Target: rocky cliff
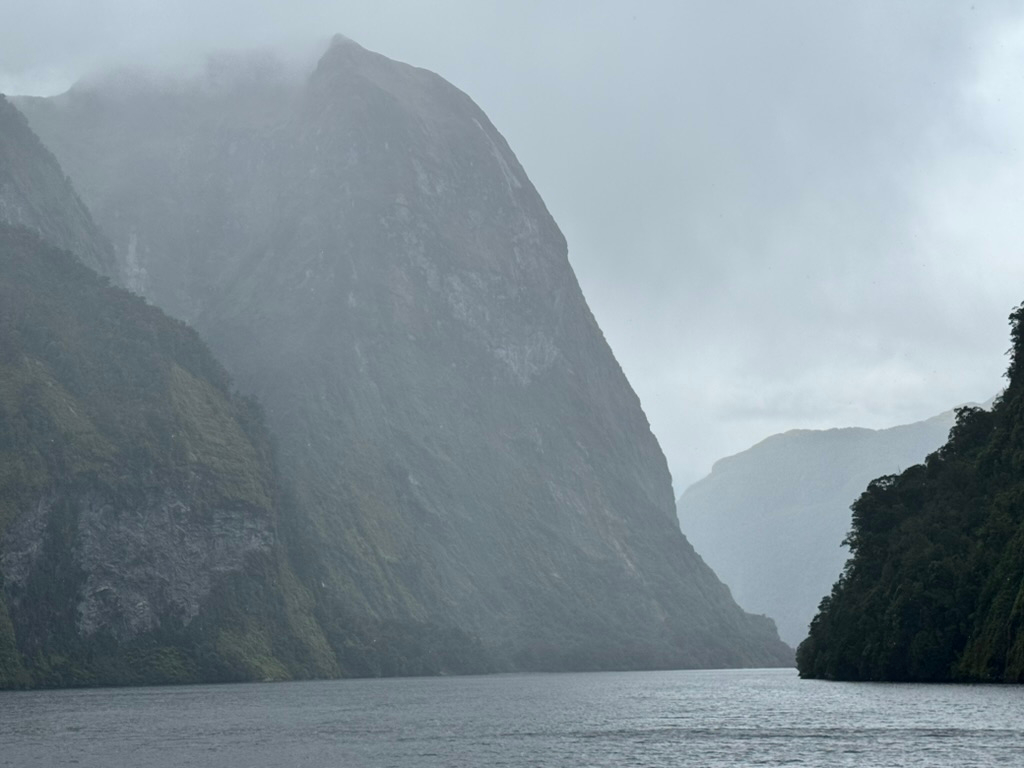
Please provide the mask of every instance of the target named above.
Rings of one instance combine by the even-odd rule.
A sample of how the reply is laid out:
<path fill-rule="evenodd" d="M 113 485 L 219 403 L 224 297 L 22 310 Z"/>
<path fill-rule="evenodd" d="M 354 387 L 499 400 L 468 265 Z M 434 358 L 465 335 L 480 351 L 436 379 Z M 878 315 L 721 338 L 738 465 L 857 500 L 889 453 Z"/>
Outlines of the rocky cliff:
<path fill-rule="evenodd" d="M 259 407 L 231 392 L 226 374 L 193 331 L 93 272 L 85 264 L 113 270 L 113 253 L 59 167 L 14 107 L 0 96 L 0 687 L 279 678 L 337 673 L 335 661 L 309 610 L 311 602 L 284 559 L 279 523 L 280 492 Z"/>
<path fill-rule="evenodd" d="M 871 479 L 917 464 L 944 442 L 954 421 L 953 410 L 924 421 L 883 430 L 852 428 L 825 430 L 795 430 L 772 436 L 747 450 L 716 462 L 711 474 L 689 487 L 676 502 L 682 530 L 716 573 L 730 587 L 737 602 L 747 610 L 771 616 L 777 622 L 782 639 L 795 646 L 803 639 L 820 600 L 840 573 L 848 554 L 840 545 L 850 527 L 850 506 Z"/>
<path fill-rule="evenodd" d="M 193 331 L 123 290 L 112 287 L 67 252 L 47 244 L 29 230 L 0 224 L 0 687 L 277 678 L 332 673 L 336 668 L 325 641 L 302 603 L 303 593 L 279 552 L 276 487 L 267 434 L 256 406 L 231 394 L 226 375 Z"/>
<path fill-rule="evenodd" d="M 666 463 L 638 402 L 588 309 L 568 261 L 565 241 L 507 143 L 471 99 L 434 74 L 384 58 L 339 36 L 304 82 L 243 62 L 201 82 L 167 88 L 139 81 L 95 83 L 51 100 L 22 100 L 32 124 L 77 181 L 104 232 L 114 241 L 122 281 L 198 329 L 244 389 L 264 402 L 297 510 L 290 525 L 296 569 L 316 600 L 316 614 L 346 672 L 378 673 L 369 656 L 377 630 L 356 636 L 357 626 L 389 626 L 412 640 L 427 631 L 477 639 L 501 667 L 539 669 L 763 665 L 788 663 L 791 657 L 769 620 L 744 613 L 678 530 Z"/>

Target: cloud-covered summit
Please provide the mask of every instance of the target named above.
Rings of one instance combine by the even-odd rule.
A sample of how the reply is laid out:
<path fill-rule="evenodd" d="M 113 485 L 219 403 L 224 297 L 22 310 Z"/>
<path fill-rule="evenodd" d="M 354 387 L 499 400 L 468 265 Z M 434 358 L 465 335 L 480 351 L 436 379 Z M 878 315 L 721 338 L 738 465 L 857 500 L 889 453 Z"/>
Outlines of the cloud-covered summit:
<path fill-rule="evenodd" d="M 386 3 L 280 2 L 80 3 L 45 0 L 8 9 L 0 33 L 0 91 L 53 92 L 100 68 L 142 60 L 156 69 L 199 71 L 209 51 L 275 46 L 291 61 L 307 60 L 337 30 L 367 47 L 438 72 L 472 95 L 501 128 L 568 238 L 572 264 L 601 326 L 640 397 L 681 489 L 718 459 L 783 429 L 857 425 L 877 427 L 912 421 L 999 388 L 1007 313 L 1021 298 L 1020 218 L 1024 100 L 1016 83 L 1024 55 L 1024 28 L 1018 8 L 1005 2 L 721 3 L 502 3 L 492 2 Z"/>

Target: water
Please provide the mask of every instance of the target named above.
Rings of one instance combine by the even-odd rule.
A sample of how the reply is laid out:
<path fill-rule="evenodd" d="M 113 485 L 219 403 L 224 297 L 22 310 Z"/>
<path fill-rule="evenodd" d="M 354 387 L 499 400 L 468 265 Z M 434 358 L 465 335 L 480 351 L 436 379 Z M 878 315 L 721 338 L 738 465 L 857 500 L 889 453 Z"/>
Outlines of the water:
<path fill-rule="evenodd" d="M 777 766 L 968 766 L 1021 765 L 1024 760 L 1024 687 L 852 684 L 800 681 L 793 670 L 751 670 L 501 676 L 338 681 L 276 684 L 0 693 L 0 766 L 76 766 L 89 768 L 207 766 L 220 768 L 406 766 Z"/>

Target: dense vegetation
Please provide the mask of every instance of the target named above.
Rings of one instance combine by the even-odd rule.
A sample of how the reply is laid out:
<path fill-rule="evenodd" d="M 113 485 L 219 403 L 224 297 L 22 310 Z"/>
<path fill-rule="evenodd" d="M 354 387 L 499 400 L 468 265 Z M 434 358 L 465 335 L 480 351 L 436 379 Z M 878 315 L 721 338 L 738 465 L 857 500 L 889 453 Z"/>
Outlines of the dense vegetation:
<path fill-rule="evenodd" d="M 193 331 L 136 297 L 112 287 L 68 253 L 50 246 L 26 229 L 0 225 L 0 538 L 5 532 L 0 590 L 0 686 L 245 679 L 323 672 L 328 654 L 287 625 L 302 620 L 299 601 L 276 585 L 290 577 L 271 547 L 255 547 L 230 568 L 222 556 L 223 571 L 204 592 L 197 616 L 165 611 L 175 600 L 169 596 L 151 625 L 136 633 L 101 626 L 94 631 L 83 630 L 83 589 L 95 559 L 107 570 L 175 566 L 175 551 L 161 548 L 160 531 L 145 528 L 144 510 L 163 506 L 178 513 L 172 525 L 182 540 L 226 509 L 269 530 L 275 525 L 275 488 L 268 437 L 256 404 L 231 394 L 227 376 Z M 105 515 L 115 517 L 121 535 L 138 527 L 144 537 L 137 542 L 95 541 Z M 138 588 L 137 598 L 154 602 L 175 587 L 170 575 L 164 584 Z M 110 562 L 118 552 L 154 563 Z M 112 606 L 108 615 L 124 620 L 123 611 Z"/>
<path fill-rule="evenodd" d="M 830 596 L 825 598 L 796 657 L 801 676 L 848 680 L 1024 682 L 1024 304 L 1011 314 L 1012 346 L 1007 389 L 990 412 L 976 408 L 960 409 L 947 443 L 919 466 L 873 481 L 853 506 L 853 526 L 846 540 L 852 555 Z"/>

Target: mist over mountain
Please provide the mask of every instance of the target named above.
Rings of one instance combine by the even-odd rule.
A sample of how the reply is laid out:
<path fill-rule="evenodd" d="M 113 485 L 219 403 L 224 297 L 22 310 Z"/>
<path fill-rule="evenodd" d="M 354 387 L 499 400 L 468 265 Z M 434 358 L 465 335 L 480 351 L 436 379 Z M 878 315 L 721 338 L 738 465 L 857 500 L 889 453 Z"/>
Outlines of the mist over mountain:
<path fill-rule="evenodd" d="M 770 437 L 747 450 L 716 462 L 710 475 L 690 486 L 676 502 L 682 530 L 719 577 L 729 586 L 736 601 L 747 610 L 768 615 L 777 622 L 782 639 L 795 646 L 806 637 L 808 626 L 822 596 L 827 593 L 849 555 L 840 545 L 850 528 L 850 506 L 871 479 L 919 464 L 945 441 L 954 422 L 953 410 L 923 421 L 881 430 L 854 428 L 822 430 L 794 430 Z"/>
<path fill-rule="evenodd" d="M 587 307 L 567 259 L 564 239 L 505 140 L 468 97 L 434 74 L 386 59 L 339 36 L 304 83 L 241 60 L 215 78 L 170 86 L 145 79 L 94 81 L 53 99 L 22 99 L 17 102 L 75 182 L 117 254 L 117 280 L 197 329 L 243 390 L 259 398 L 279 446 L 280 476 L 291 506 L 284 523 L 287 556 L 342 674 L 379 674 L 454 669 L 459 662 L 405 660 L 453 649 L 468 668 L 575 669 L 788 664 L 792 658 L 769 620 L 744 613 L 678 530 L 668 469 L 638 402 Z M 399 649 L 382 663 L 380 645 Z"/>
<path fill-rule="evenodd" d="M 22 226 L 35 231 L 57 247 L 74 251 L 83 262 L 96 271 L 109 275 L 115 268 L 112 247 L 100 232 L 56 160 L 33 133 L 23 115 L 0 93 L 0 221 L 13 226 Z"/>
<path fill-rule="evenodd" d="M 310 602 L 287 563 L 281 541 L 280 491 L 259 406 L 232 393 L 226 374 L 194 331 L 96 274 L 84 264 L 112 267 L 112 252 L 56 162 L 9 103 L 0 96 L 0 181 L 4 205 L 0 207 L 0 687 L 183 682 L 299 677 L 337 673 L 337 663 L 309 610 Z"/>
<path fill-rule="evenodd" d="M 192 330 L 124 290 L 111 287 L 67 252 L 51 246 L 26 229 L 0 226 L 0 687 L 279 679 L 332 674 L 337 666 L 284 557 L 279 537 L 279 503 L 268 438 L 257 407 L 229 392 L 227 376 Z"/>

